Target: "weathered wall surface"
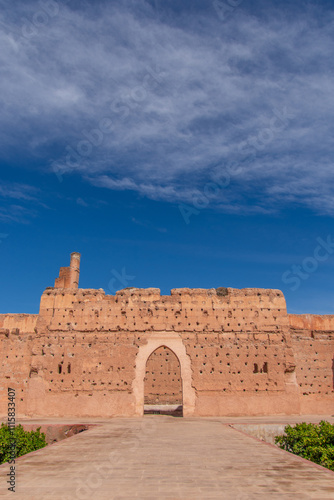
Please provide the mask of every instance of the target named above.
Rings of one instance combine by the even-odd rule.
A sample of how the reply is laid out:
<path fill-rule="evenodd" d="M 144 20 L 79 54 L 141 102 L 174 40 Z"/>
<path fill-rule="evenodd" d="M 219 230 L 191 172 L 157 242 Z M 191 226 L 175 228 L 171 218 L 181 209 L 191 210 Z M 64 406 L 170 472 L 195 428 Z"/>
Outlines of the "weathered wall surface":
<path fill-rule="evenodd" d="M 19 329 L 21 333 L 34 333 L 35 329 L 37 323 L 38 315 L 22 314 L 0 314 L 0 331 L 8 330 L 10 332 L 14 330 Z"/>
<path fill-rule="evenodd" d="M 125 333 L 122 344 L 117 334 L 104 335 L 91 333 L 83 334 L 62 332 L 62 334 L 47 333 L 42 335 L 0 335 L 0 357 L 2 368 L 0 392 L 0 414 L 7 414 L 7 387 L 16 388 L 17 415 L 52 416 L 129 415 L 133 413 L 133 398 L 129 395 L 134 374 L 134 361 L 136 348 Z"/>
<path fill-rule="evenodd" d="M 73 253 L 71 263 L 71 275 L 57 279 L 55 288 L 47 288 L 42 296 L 39 315 L 0 315 L 0 352 L 2 367 L 0 394 L 0 414 L 7 413 L 7 386 L 17 388 L 17 415 L 46 416 L 96 416 L 137 415 L 142 412 L 144 403 L 174 403 L 182 398 L 185 415 L 256 415 L 314 413 L 333 413 L 333 359 L 334 317 L 294 316 L 287 314 L 284 295 L 278 290 L 220 288 L 216 289 L 173 289 L 170 296 L 161 296 L 159 289 L 125 289 L 110 297 L 102 290 L 78 289 L 79 254 Z M 72 288 L 60 287 L 60 281 L 66 278 Z M 166 348 L 173 349 L 177 357 Z"/>
<path fill-rule="evenodd" d="M 334 316 L 329 315 L 325 316 L 311 315 L 289 315 L 292 342 L 297 366 L 296 371 L 297 381 L 300 388 L 300 392 L 301 412 L 305 414 L 333 414 L 334 384 Z"/>
<path fill-rule="evenodd" d="M 33 346 L 36 333 L 35 331 L 38 315 L 16 314 L 0 315 L 0 367 L 1 372 L 0 383 L 0 412 L 3 416 L 7 414 L 7 392 L 9 387 L 16 389 L 16 401 L 20 410 L 20 414 L 26 414 L 27 405 L 27 393 Z"/>
<path fill-rule="evenodd" d="M 321 315 L 301 314 L 299 315 L 289 314 L 289 322 L 291 327 L 295 330 L 321 331 L 327 333 L 332 333 L 334 330 L 334 315 Z"/>
<path fill-rule="evenodd" d="M 78 330 L 83 331 L 116 331 L 125 330 L 139 332 L 171 330 L 181 332 L 187 331 L 201 333 L 209 331 L 225 332 L 275 332 L 283 329 L 288 332 L 289 325 L 284 296 L 279 290 L 244 289 L 222 289 L 217 293 L 215 289 L 173 289 L 170 296 L 161 296 L 159 289 L 152 288 L 144 289 L 127 289 L 117 292 L 115 296 L 106 296 L 103 290 L 72 290 L 49 288 L 44 292 L 41 301 L 38 330 L 48 327 L 50 331 Z"/>
<path fill-rule="evenodd" d="M 48 288 L 43 295 L 34 335 L 4 336 L 1 354 L 10 351 L 4 369 L 11 382 L 24 395 L 18 409 L 29 415 L 56 415 L 98 416 L 133 415 L 136 402 L 133 391 L 136 368 L 136 356 L 141 345 L 145 345 L 153 334 L 160 333 L 163 340 L 172 331 L 183 344 L 190 360 L 192 385 L 195 395 L 194 413 L 198 415 L 235 415 L 242 414 L 299 413 L 298 387 L 294 377 L 295 364 L 289 331 L 289 321 L 283 294 L 278 290 L 237 289 L 174 289 L 169 296 L 160 296 L 159 289 L 130 289 L 117 292 L 115 296 L 106 296 L 102 290 L 91 290 Z M 15 357 L 17 352 L 21 352 L 20 372 L 16 370 Z M 150 372 L 157 360 L 153 357 L 146 370 Z M 161 379 L 158 383 L 161 389 L 165 384 Z"/>

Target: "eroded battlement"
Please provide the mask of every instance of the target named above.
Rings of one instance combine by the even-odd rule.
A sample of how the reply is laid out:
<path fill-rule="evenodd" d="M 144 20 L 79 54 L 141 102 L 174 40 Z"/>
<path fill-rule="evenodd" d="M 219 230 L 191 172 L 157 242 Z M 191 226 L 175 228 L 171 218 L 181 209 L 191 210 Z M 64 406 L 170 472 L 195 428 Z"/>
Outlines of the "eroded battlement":
<path fill-rule="evenodd" d="M 322 332 L 332 332 L 334 335 L 334 315 L 319 315 L 305 314 L 303 315 L 289 314 L 289 320 L 291 328 L 296 331 Z"/>
<path fill-rule="evenodd" d="M 13 333 L 30 333 L 35 331 L 36 326 L 38 318 L 38 315 L 30 314 L 0 314 L 0 333 L 7 334 L 10 332 Z"/>
<path fill-rule="evenodd" d="M 160 295 L 160 290 L 156 288 L 129 288 L 119 291 L 114 295 L 105 295 L 104 290 L 80 289 L 76 290 L 55 288 L 47 288 L 42 296 L 38 326 L 38 330 L 48 328 L 48 330 L 107 331 L 159 331 L 163 330 L 204 332 L 209 331 L 236 331 L 255 332 L 259 331 L 274 332 L 280 329 L 287 329 L 289 325 L 284 296 L 279 290 L 221 288 L 215 289 L 199 289 L 181 288 L 171 290 L 171 294 L 167 296 Z"/>

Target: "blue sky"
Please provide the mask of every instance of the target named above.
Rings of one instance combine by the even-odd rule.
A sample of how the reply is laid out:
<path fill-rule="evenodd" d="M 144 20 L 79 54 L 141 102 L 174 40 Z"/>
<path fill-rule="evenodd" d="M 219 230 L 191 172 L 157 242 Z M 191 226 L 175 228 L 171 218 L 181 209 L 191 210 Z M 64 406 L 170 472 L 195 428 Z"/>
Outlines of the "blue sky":
<path fill-rule="evenodd" d="M 159 287 L 167 295 L 173 287 L 257 287 L 281 289 L 285 294 L 289 313 L 334 314 L 333 270 L 334 266 L 333 134 L 334 130 L 334 2 L 329 2 L 217 1 L 172 1 L 152 0 L 96 1 L 54 0 L 1 2 L 0 38 L 1 162 L 0 209 L 1 312 L 38 313 L 40 295 L 47 286 L 53 286 L 60 266 L 68 265 L 70 251 L 82 253 L 80 288 L 102 288 L 109 294 L 126 286 Z"/>

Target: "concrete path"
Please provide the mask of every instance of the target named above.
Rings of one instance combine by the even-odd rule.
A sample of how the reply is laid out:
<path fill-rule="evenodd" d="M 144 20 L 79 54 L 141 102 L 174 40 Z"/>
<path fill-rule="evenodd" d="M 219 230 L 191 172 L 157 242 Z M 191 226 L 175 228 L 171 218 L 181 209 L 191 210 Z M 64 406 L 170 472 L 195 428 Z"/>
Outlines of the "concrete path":
<path fill-rule="evenodd" d="M 6 477 L 9 468 L 7 463 L 0 467 L 0 497 L 29 500 L 51 499 L 68 500 L 131 500 L 135 499 L 150 500 L 167 499 L 200 500 L 221 499 L 232 500 L 265 499 L 322 500 L 334 498 L 334 474 L 265 443 L 258 441 L 223 423 L 223 419 L 176 418 L 156 415 L 133 419 L 114 419 L 90 430 L 18 459 L 16 463 L 16 493 L 7 492 Z"/>

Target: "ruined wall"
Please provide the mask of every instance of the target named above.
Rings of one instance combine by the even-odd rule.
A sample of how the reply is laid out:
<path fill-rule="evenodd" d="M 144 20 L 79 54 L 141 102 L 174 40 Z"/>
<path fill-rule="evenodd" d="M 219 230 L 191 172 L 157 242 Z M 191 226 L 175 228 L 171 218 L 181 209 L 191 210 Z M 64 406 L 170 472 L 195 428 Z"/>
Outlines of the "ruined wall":
<path fill-rule="evenodd" d="M 216 291 L 215 289 L 173 289 L 170 296 L 160 296 L 160 290 L 155 288 L 141 289 L 127 289 L 117 292 L 115 296 L 105 295 L 104 290 L 72 290 L 48 288 L 42 296 L 37 327 L 40 332 L 46 327 L 51 331 L 122 331 L 144 332 L 155 331 L 169 331 L 203 333 L 211 331 L 222 332 L 249 332 L 253 333 L 264 332 L 273 333 L 281 331 L 289 332 L 289 323 L 284 296 L 279 290 L 245 289 L 241 290 L 229 288 Z"/>
<path fill-rule="evenodd" d="M 117 292 L 115 296 L 106 296 L 103 290 L 81 290 L 49 288 L 43 294 L 34 335 L 15 340 L 12 349 L 26 352 L 20 374 L 14 374 L 9 362 L 5 371 L 15 378 L 19 389 L 24 388 L 26 403 L 21 406 L 22 413 L 32 415 L 55 416 L 71 415 L 88 416 L 132 415 L 136 403 L 133 391 L 138 350 L 157 331 L 163 340 L 172 332 L 182 341 L 191 362 L 192 385 L 196 395 L 194 411 L 199 415 L 221 415 L 291 413 L 299 413 L 299 397 L 294 371 L 295 363 L 291 345 L 289 322 L 283 293 L 276 290 L 244 289 L 174 289 L 169 296 L 161 296 L 159 289 L 128 289 Z M 164 386 L 164 380 L 157 383 Z"/>
<path fill-rule="evenodd" d="M 38 315 L 18 314 L 0 314 L 0 365 L 1 369 L 0 386 L 0 414 L 7 415 L 7 391 L 9 387 L 16 389 L 16 399 L 20 414 L 22 415 L 26 414 L 27 406 L 28 383 L 32 356 L 32 352 Z"/>
<path fill-rule="evenodd" d="M 7 389 L 9 385 L 17 390 L 17 415 L 42 416 L 128 416 L 142 414 L 144 403 L 183 403 L 185 415 L 255 415 L 317 413 L 333 413 L 333 356 L 334 316 L 295 316 L 287 314 L 284 295 L 278 290 L 220 288 L 216 289 L 173 289 L 170 296 L 160 296 L 160 289 L 124 289 L 109 297 L 103 290 L 78 289 L 80 254 L 72 253 L 70 267 L 61 269 L 54 288 L 47 288 L 41 298 L 39 315 L 0 315 L 0 356 L 2 367 L 0 394 L 0 414 L 7 413 Z M 168 348 L 178 353 L 176 357 Z"/>
<path fill-rule="evenodd" d="M 297 366 L 296 371 L 297 379 L 300 389 L 301 412 L 305 414 L 332 414 L 334 409 L 333 403 L 334 389 L 334 316 L 329 315 L 325 316 L 311 315 L 289 315 L 292 342 Z"/>
<path fill-rule="evenodd" d="M 34 333 L 35 329 L 37 323 L 38 315 L 28 314 L 0 314 L 0 331 L 8 330 L 10 332 L 17 329 L 22 333 Z"/>
<path fill-rule="evenodd" d="M 77 252 L 71 253 L 70 267 L 61 267 L 59 273 L 59 277 L 55 281 L 55 288 L 63 288 L 78 289 L 80 270 L 80 261 L 81 255 Z"/>
<path fill-rule="evenodd" d="M 193 382 L 198 394 L 197 405 L 197 410 L 200 415 L 242 415 L 246 414 L 259 415 L 299 413 L 299 402 L 298 391 L 294 375 L 294 360 L 289 337 L 284 334 L 247 334 L 240 332 L 233 334 L 211 334 L 207 335 L 197 343 L 186 341 L 188 350 L 192 352 Z"/>

